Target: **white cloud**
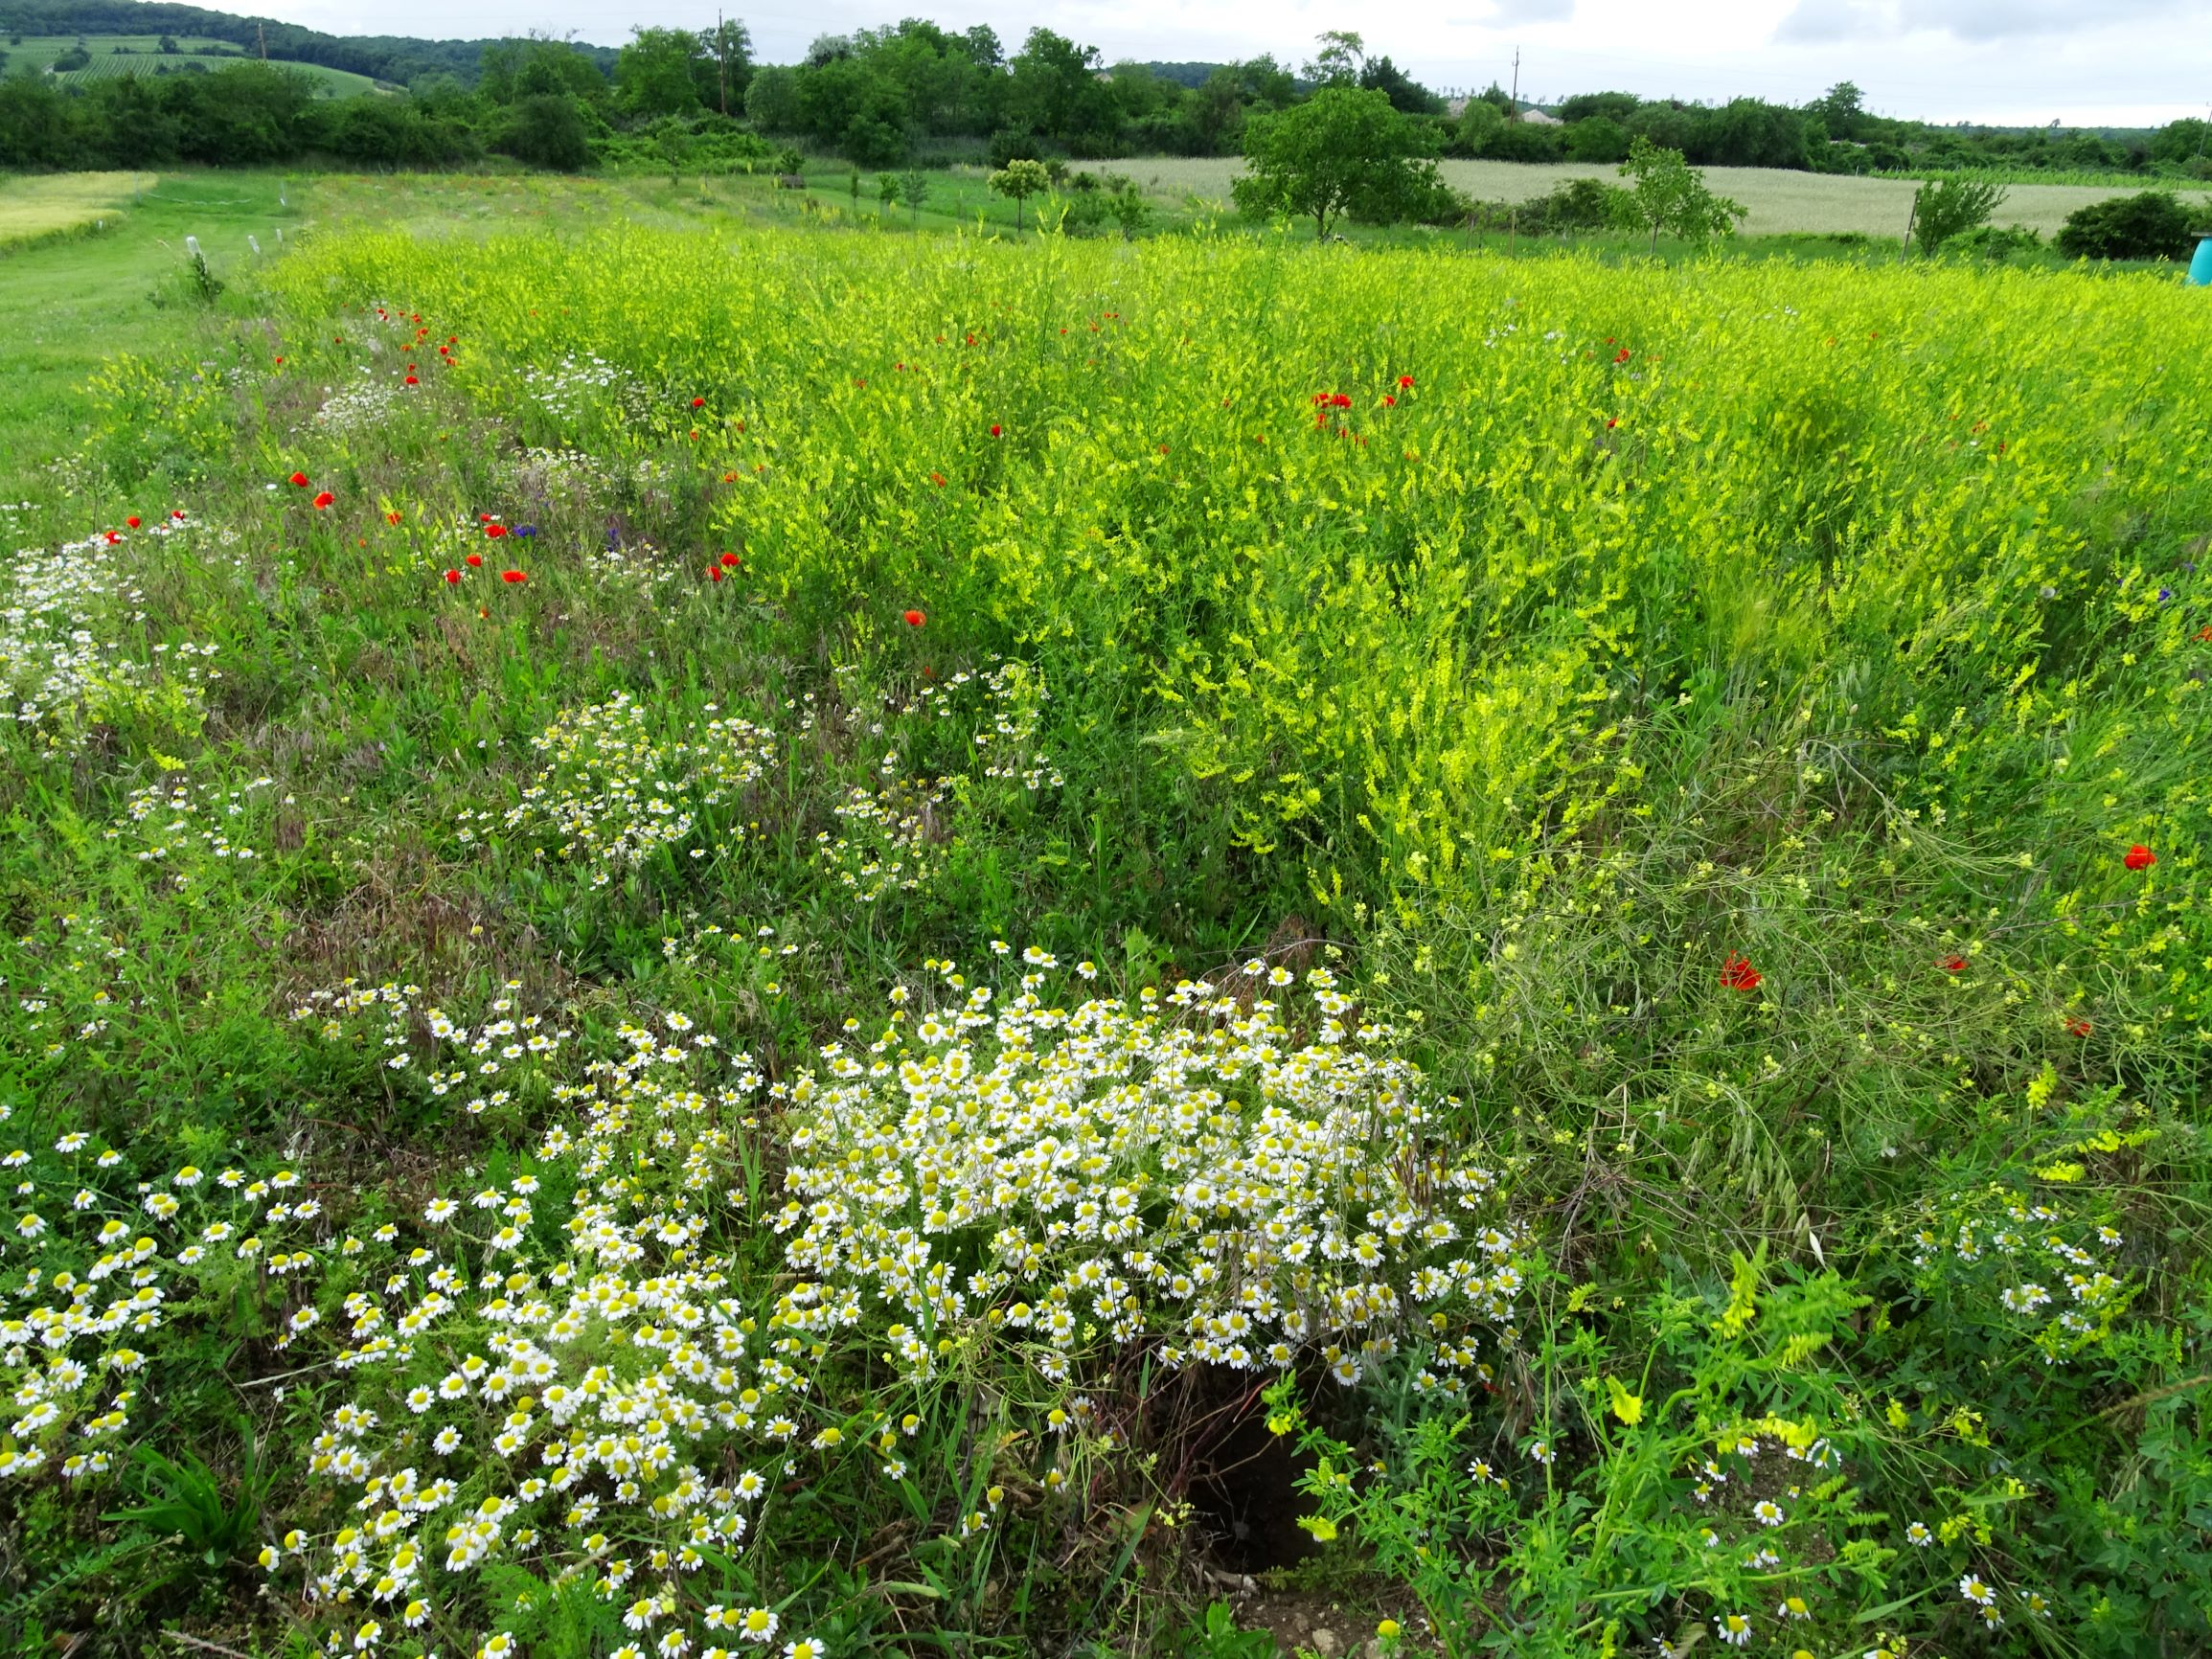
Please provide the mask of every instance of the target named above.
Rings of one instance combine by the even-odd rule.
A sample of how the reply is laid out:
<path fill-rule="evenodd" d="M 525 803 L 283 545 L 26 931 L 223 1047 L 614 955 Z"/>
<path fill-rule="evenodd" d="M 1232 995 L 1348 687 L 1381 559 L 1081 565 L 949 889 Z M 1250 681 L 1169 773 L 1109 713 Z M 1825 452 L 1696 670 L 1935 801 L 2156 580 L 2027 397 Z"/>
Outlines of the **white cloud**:
<path fill-rule="evenodd" d="M 1897 28 L 1896 7 L 1885 0 L 1802 0 L 1779 24 L 1775 39 L 1784 43 L 1823 44 L 1894 34 Z"/>
<path fill-rule="evenodd" d="M 1983 42 L 2021 36 L 2086 35 L 2201 10 L 2198 0 L 2100 0 L 2090 8 L 2074 0 L 1801 0 L 1776 29 L 1779 42 L 1814 44 L 1859 39 L 1891 38 L 1921 32 L 1943 34 L 1956 40 Z"/>
<path fill-rule="evenodd" d="M 1569 22 L 1574 15 L 1576 0 L 1495 0 L 1491 16 L 1483 20 L 1487 26 L 1512 25 L 1525 23 Z"/>

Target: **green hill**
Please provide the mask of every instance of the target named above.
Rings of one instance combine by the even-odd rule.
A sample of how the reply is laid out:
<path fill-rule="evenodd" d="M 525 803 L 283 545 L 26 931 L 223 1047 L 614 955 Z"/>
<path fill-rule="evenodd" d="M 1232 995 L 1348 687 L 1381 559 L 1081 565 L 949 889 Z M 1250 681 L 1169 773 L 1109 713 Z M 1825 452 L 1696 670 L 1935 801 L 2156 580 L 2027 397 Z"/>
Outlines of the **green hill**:
<path fill-rule="evenodd" d="M 35 71 L 74 85 L 129 74 L 145 78 L 210 72 L 255 56 L 233 42 L 203 36 L 85 34 L 80 35 L 25 35 L 3 44 L 9 72 Z M 403 90 L 387 81 L 321 64 L 279 58 L 272 59 L 315 80 L 318 96 L 333 97 Z"/>
<path fill-rule="evenodd" d="M 430 40 L 399 36 L 338 36 L 274 19 L 239 15 L 160 0 L 0 0 L 0 49 L 9 52 L 11 68 L 35 45 L 58 37 L 63 52 L 82 37 L 95 57 L 115 45 L 145 41 L 150 49 L 165 32 L 181 46 L 228 47 L 239 55 L 271 58 L 403 87 L 430 76 L 450 75 L 467 86 L 476 83 L 485 40 Z M 616 53 L 611 47 L 578 46 L 604 73 L 611 68 Z M 342 90 L 366 90 L 360 85 L 338 81 Z M 21 47 L 9 43 L 8 35 L 21 35 Z"/>

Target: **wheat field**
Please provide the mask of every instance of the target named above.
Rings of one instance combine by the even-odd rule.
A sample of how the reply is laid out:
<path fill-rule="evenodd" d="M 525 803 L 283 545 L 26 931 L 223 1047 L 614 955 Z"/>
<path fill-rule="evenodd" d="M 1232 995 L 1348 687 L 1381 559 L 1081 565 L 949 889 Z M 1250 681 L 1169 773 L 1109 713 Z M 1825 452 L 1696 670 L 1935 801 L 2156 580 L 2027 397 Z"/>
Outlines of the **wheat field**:
<path fill-rule="evenodd" d="M 71 173 L 0 180 L 0 250 L 53 236 L 61 235 L 120 218 L 125 203 L 135 193 L 153 187 L 155 174 L 114 171 Z"/>
<path fill-rule="evenodd" d="M 1742 229 L 1748 235 L 1862 233 L 1871 236 L 1903 236 L 1916 185 L 1909 180 L 1863 178 L 1764 169 L 1714 168 L 1703 170 L 1709 186 L 1749 209 Z M 1445 160 L 1440 169 L 1447 182 L 1481 200 L 1526 200 L 1573 178 L 1616 179 L 1614 168 L 1579 164 L 1523 164 L 1491 161 Z M 1235 157 L 1214 158 L 1134 158 L 1097 164 L 1129 174 L 1154 196 L 1178 202 L 1189 196 L 1226 203 L 1243 161 Z M 2126 192 L 2105 187 L 2070 185 L 2010 186 L 1993 219 L 1999 225 L 2020 224 L 2048 237 L 2078 208 Z M 2207 193 L 2184 193 L 2203 208 Z"/>

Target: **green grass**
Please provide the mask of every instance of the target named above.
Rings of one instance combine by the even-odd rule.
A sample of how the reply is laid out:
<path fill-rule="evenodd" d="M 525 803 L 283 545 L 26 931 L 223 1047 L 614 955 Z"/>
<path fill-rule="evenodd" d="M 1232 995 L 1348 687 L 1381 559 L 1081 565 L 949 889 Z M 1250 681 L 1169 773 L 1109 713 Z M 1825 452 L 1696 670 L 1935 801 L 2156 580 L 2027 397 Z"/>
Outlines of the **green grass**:
<path fill-rule="evenodd" d="M 26 36 L 17 45 L 0 41 L 10 74 L 30 70 L 49 74 L 66 83 L 80 84 L 128 74 L 144 78 L 201 71 L 214 72 L 252 57 L 231 43 L 198 37 L 175 36 L 178 53 L 161 53 L 159 34 L 141 35 L 86 35 L 81 38 L 91 59 L 83 68 L 57 73 L 51 67 L 55 60 L 78 47 L 78 35 Z M 371 78 L 316 64 L 285 61 L 282 66 L 311 80 L 319 97 L 362 95 L 386 90 Z"/>
<path fill-rule="evenodd" d="M 21 325 L 0 341 L 0 453 L 7 454 L 11 487 L 18 493 L 39 493 L 38 471 L 76 442 L 70 417 L 80 389 L 102 361 L 118 353 L 169 352 L 194 324 L 176 285 L 186 235 L 195 236 L 219 274 L 234 277 L 256 261 L 246 238 L 256 237 L 269 256 L 277 251 L 276 230 L 300 222 L 298 190 L 286 207 L 283 178 L 250 171 L 169 173 L 133 193 L 111 183 L 127 175 L 68 175 L 0 182 L 0 216 L 17 202 L 85 194 L 110 196 L 127 209 L 91 241 L 27 248 L 0 257 L 9 291 L 23 307 Z M 172 303 L 166 307 L 149 303 L 154 295 Z"/>
<path fill-rule="evenodd" d="M 308 1646 L 596 1655 L 747 1607 L 852 1654 L 1265 1654 L 1247 1622 L 1366 1636 L 1386 1612 L 1423 1652 L 1627 1653 L 1749 1619 L 1753 1652 L 2146 1655 L 2205 1647 L 2212 1434 L 2204 1377 L 2212 937 L 2205 881 L 2212 313 L 2166 278 L 1836 259 L 1777 237 L 1755 257 L 1657 261 L 1548 248 L 1511 261 L 1443 237 L 1329 249 L 1250 233 L 1016 239 L 954 186 L 921 235 L 767 183 L 187 174 L 97 239 L 33 245 L 0 264 L 31 325 L 0 352 L 0 664 L 17 717 L 0 728 L 0 1149 L 16 1189 L 0 1250 L 0 1625 L 20 1654 L 197 1643 L 270 1659 Z M 1323 1334 L 1288 1366 L 1176 1365 L 1203 1344 L 1297 1338 L 1288 1308 Z M 445 1528 L 497 1514 L 484 1563 L 448 1566 Z M 1216 1577 L 1274 1568 L 1265 1600 L 1210 1611 Z"/>

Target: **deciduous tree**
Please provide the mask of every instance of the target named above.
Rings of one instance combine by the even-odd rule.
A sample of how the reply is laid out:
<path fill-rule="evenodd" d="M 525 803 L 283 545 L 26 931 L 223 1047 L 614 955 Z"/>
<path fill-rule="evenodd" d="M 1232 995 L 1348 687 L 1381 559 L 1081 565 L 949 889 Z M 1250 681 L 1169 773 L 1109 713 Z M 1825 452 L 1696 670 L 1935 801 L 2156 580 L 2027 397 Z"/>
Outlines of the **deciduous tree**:
<path fill-rule="evenodd" d="M 1246 123 L 1244 153 L 1247 170 L 1232 185 L 1232 195 L 1241 211 L 1255 216 L 1280 214 L 1313 219 L 1318 240 L 1344 213 L 1382 222 L 1404 217 L 1436 188 L 1425 130 L 1398 113 L 1384 93 L 1336 84 L 1322 87 L 1308 102 L 1278 112 L 1255 112 Z"/>

